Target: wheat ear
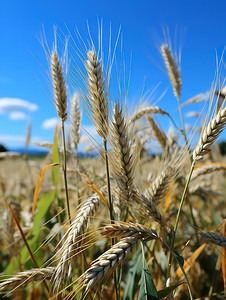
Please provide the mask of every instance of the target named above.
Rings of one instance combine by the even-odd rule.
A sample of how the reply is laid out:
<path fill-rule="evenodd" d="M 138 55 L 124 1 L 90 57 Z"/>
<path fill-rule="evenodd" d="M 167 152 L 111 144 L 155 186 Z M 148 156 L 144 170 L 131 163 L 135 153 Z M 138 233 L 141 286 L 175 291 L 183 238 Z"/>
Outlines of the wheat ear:
<path fill-rule="evenodd" d="M 99 233 L 104 236 L 109 238 L 110 237 L 119 237 L 123 238 L 138 235 L 142 236 L 142 241 L 147 241 L 151 239 L 157 239 L 158 237 L 157 232 L 153 229 L 148 228 L 139 224 L 116 222 L 116 223 L 109 225 L 105 226 L 103 230 Z"/>
<path fill-rule="evenodd" d="M 188 141 L 186 135 L 185 127 L 184 122 L 182 110 L 180 101 L 181 91 L 182 82 L 181 78 L 181 74 L 179 69 L 170 50 L 169 49 L 167 44 L 163 44 L 161 47 L 161 52 L 164 59 L 165 65 L 171 82 L 173 89 L 175 97 L 176 96 L 178 103 L 181 121 L 183 130 L 182 131 L 185 141 L 187 148 L 188 146 Z M 192 164 L 192 160 L 191 158 L 191 162 Z"/>
<path fill-rule="evenodd" d="M 168 191 L 173 177 L 176 175 L 175 172 L 172 167 L 168 166 L 161 172 L 161 174 L 157 176 L 155 180 L 151 183 L 149 190 L 152 197 L 152 201 L 157 205 L 158 205 L 160 201 Z"/>
<path fill-rule="evenodd" d="M 157 106 L 147 106 L 149 107 L 144 107 L 142 108 L 138 111 L 130 118 L 129 122 L 132 123 L 139 119 L 146 114 L 158 114 L 165 115 L 169 116 L 169 113 L 166 112 Z"/>
<path fill-rule="evenodd" d="M 193 161 L 194 163 L 199 160 L 202 159 L 205 154 L 211 151 L 211 146 L 215 141 L 219 135 L 223 130 L 226 124 L 226 108 L 220 110 L 219 111 L 215 117 L 211 120 L 210 121 L 201 134 L 199 141 L 196 147 L 193 152 Z"/>
<path fill-rule="evenodd" d="M 55 268 L 53 267 L 47 267 L 45 268 L 36 268 L 18 273 L 12 277 L 7 279 L 0 283 L 0 292 L 3 292 L 11 290 L 25 284 L 36 281 L 42 281 L 45 279 L 50 279 L 52 275 Z"/>
<path fill-rule="evenodd" d="M 63 168 L 64 176 L 65 191 L 66 197 L 67 209 L 69 221 L 70 224 L 71 222 L 71 218 L 69 200 L 68 190 L 67 183 L 67 173 L 66 152 L 65 134 L 64 125 L 65 120 L 66 122 L 67 116 L 67 96 L 66 85 L 63 76 L 63 68 L 59 61 L 58 53 L 55 49 L 52 53 L 51 58 L 52 81 L 53 85 L 54 93 L 54 99 L 55 105 L 58 115 L 61 119 L 61 125 L 63 137 L 64 157 L 64 170 Z"/>
<path fill-rule="evenodd" d="M 204 241 L 212 243 L 218 245 L 222 247 L 225 247 L 226 245 L 226 238 L 216 233 L 212 232 L 198 232 L 198 233 Z"/>
<path fill-rule="evenodd" d="M 88 75 L 88 90 L 90 94 L 88 98 L 89 102 L 87 104 L 92 113 L 91 118 L 98 133 L 103 139 L 107 140 L 108 130 L 108 117 L 109 113 L 108 102 L 105 90 L 105 82 L 103 79 L 103 75 L 101 65 L 101 61 L 97 57 L 95 50 L 90 50 L 87 54 L 88 59 L 86 64 L 86 68 Z"/>
<path fill-rule="evenodd" d="M 81 115 L 79 107 L 79 97 L 77 93 L 74 93 L 73 97 L 71 99 L 71 108 L 70 112 L 71 126 L 71 134 L 72 146 L 75 150 L 75 152 L 76 168 L 78 169 L 79 158 L 78 157 L 78 145 L 80 140 L 81 122 Z M 79 175 L 77 169 L 76 172 L 76 187 L 78 203 L 80 204 L 79 185 Z"/>
<path fill-rule="evenodd" d="M 115 269 L 129 254 L 135 250 L 139 243 L 143 239 L 147 240 L 147 232 L 143 233 L 138 231 L 133 232 L 129 237 L 123 238 L 116 244 L 114 245 L 107 251 L 100 256 L 94 261 L 89 269 L 82 275 L 83 287 L 87 293 L 90 290 L 107 276 L 109 276 Z M 158 237 L 151 232 L 150 233 L 149 239 L 157 239 Z"/>
<path fill-rule="evenodd" d="M 28 123 L 26 135 L 25 144 L 25 146 L 27 149 L 30 143 L 31 135 L 31 121 L 28 122 Z"/>
<path fill-rule="evenodd" d="M 78 145 L 80 139 L 81 123 L 81 115 L 79 107 L 79 97 L 77 93 L 73 93 L 75 94 L 71 97 L 71 102 L 70 100 L 71 106 L 70 112 L 71 128 L 71 136 L 72 144 L 73 148 L 77 149 L 77 145 Z"/>
<path fill-rule="evenodd" d="M 137 189 L 133 191 L 133 197 L 134 201 L 138 204 L 138 207 L 141 212 L 141 213 L 145 215 L 145 217 L 150 217 L 154 219 L 154 221 L 155 221 L 160 224 L 161 227 L 165 227 L 166 225 L 166 223 L 163 216 L 161 214 L 156 204 L 153 200 L 152 196 L 150 192 L 146 191 L 146 194 L 140 193 Z"/>
<path fill-rule="evenodd" d="M 116 178 L 120 192 L 121 199 L 125 202 L 128 202 L 130 199 L 132 194 L 134 177 L 136 163 L 136 159 L 133 151 L 132 153 L 131 140 L 128 131 L 128 126 L 126 121 L 121 107 L 119 103 L 115 103 L 112 124 L 112 128 L 110 138 L 111 143 L 112 147 L 112 168 Z"/>
<path fill-rule="evenodd" d="M 154 133 L 157 140 L 161 146 L 164 151 L 166 150 L 167 152 L 169 151 L 168 147 L 168 143 L 167 138 L 164 133 L 157 125 L 154 121 L 152 117 L 150 116 L 152 115 L 146 115 L 148 121 Z"/>
<path fill-rule="evenodd" d="M 165 64 L 170 80 L 172 85 L 175 96 L 179 99 L 181 94 L 181 88 L 182 84 L 181 75 L 173 56 L 170 51 L 167 44 L 163 44 L 161 47 L 161 51 Z"/>
<path fill-rule="evenodd" d="M 189 99 L 181 105 L 183 106 L 181 107 L 184 107 L 191 104 L 198 103 L 202 101 L 204 101 L 207 96 L 208 95 L 202 94 L 197 94 L 197 95 Z"/>
<path fill-rule="evenodd" d="M 52 82 L 54 91 L 54 100 L 57 112 L 59 117 L 61 118 L 62 122 L 65 122 L 67 118 L 67 111 L 66 113 L 67 105 L 67 95 L 65 82 L 63 76 L 63 70 L 62 66 L 59 61 L 58 53 L 55 51 L 53 51 L 51 57 Z"/>
<path fill-rule="evenodd" d="M 212 164 L 208 165 L 200 166 L 200 167 L 195 169 L 193 172 L 191 179 L 191 180 L 195 180 L 198 177 L 202 175 L 209 174 L 216 171 L 226 171 L 226 166 L 221 164 Z"/>
<path fill-rule="evenodd" d="M 156 114 L 167 115 L 170 119 L 176 128 L 179 130 L 176 124 L 173 119 L 169 113 L 163 110 L 157 106 L 146 106 L 148 107 L 143 107 L 139 110 L 130 118 L 128 123 L 130 124 L 135 122 L 135 121 L 140 119 L 140 118 L 146 114 Z"/>
<path fill-rule="evenodd" d="M 70 261 L 79 251 L 80 243 L 82 239 L 81 237 L 89 221 L 89 217 L 93 215 L 98 204 L 100 200 L 99 197 L 92 197 L 88 198 L 84 204 L 82 204 L 75 218 L 71 224 L 63 239 L 65 240 L 62 246 L 58 252 L 60 260 L 54 272 L 53 277 L 54 284 L 52 289 L 58 289 L 63 282 L 67 274 L 70 274 L 71 270 L 71 265 Z"/>

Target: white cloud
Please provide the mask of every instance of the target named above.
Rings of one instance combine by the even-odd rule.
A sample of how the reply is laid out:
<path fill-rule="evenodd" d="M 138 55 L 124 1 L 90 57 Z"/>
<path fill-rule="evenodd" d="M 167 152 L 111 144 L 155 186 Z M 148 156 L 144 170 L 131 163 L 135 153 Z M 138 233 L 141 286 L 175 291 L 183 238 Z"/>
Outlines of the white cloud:
<path fill-rule="evenodd" d="M 51 119 L 46 119 L 42 124 L 42 128 L 45 129 L 55 129 L 57 125 L 61 124 L 60 123 L 60 119 L 58 118 L 49 118 Z"/>
<path fill-rule="evenodd" d="M 89 137 L 84 135 L 83 134 L 80 138 L 80 141 L 78 141 L 82 144 L 86 144 L 91 142 Z"/>
<path fill-rule="evenodd" d="M 88 125 L 86 126 L 82 126 L 82 128 L 81 135 L 85 135 L 89 137 L 93 137 L 97 135 L 98 135 L 94 126 L 92 125 Z"/>
<path fill-rule="evenodd" d="M 82 125 L 81 131 L 80 144 L 84 144 L 82 145 L 89 144 L 93 144 L 91 143 L 98 144 L 102 144 L 102 140 L 101 138 L 96 131 L 95 127 L 92 125 Z"/>
<path fill-rule="evenodd" d="M 35 104 L 22 99 L 16 98 L 0 98 L 0 113 L 8 113 L 20 110 L 36 111 L 38 108 L 39 107 Z"/>
<path fill-rule="evenodd" d="M 11 120 L 24 120 L 28 118 L 28 116 L 23 112 L 11 112 L 9 116 Z"/>
<path fill-rule="evenodd" d="M 1 143 L 16 142 L 24 142 L 25 140 L 25 136 L 13 135 L 6 135 L 2 134 L 4 135 L 0 135 L 0 141 Z"/>
<path fill-rule="evenodd" d="M 195 111 L 191 111 L 187 113 L 186 116 L 187 117 L 191 118 L 192 117 L 198 118 L 200 114 L 200 113 Z"/>

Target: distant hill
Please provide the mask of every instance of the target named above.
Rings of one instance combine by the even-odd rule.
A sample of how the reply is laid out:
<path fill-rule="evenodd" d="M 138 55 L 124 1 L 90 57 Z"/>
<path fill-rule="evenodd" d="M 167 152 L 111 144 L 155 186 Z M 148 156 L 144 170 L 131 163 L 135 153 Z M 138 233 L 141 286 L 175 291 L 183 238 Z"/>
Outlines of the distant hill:
<path fill-rule="evenodd" d="M 16 148 L 8 150 L 10 151 L 14 151 L 17 152 L 21 154 L 25 154 L 25 153 L 32 156 L 44 156 L 48 154 L 50 152 L 47 150 L 43 150 L 28 148 L 28 150 L 27 150 L 23 147 L 19 148 Z"/>
<path fill-rule="evenodd" d="M 0 152 L 7 152 L 8 151 L 6 147 L 1 144 L 0 145 Z"/>
<path fill-rule="evenodd" d="M 28 151 L 23 147 L 19 148 L 12 148 L 8 150 L 10 151 L 17 152 L 21 154 L 25 154 L 25 153 L 30 156 L 46 156 L 48 154 L 50 150 L 40 149 L 36 149 L 28 148 Z M 84 157 L 94 157 L 98 155 L 94 153 L 87 153 L 79 152 L 78 155 L 83 158 Z M 7 149 L 6 151 L 8 151 Z"/>

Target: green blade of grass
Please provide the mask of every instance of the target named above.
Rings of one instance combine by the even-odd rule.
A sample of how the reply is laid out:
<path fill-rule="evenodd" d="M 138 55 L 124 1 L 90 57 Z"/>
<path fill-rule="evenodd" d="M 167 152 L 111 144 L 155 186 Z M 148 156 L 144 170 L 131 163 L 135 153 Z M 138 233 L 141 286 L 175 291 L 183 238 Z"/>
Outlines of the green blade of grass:
<path fill-rule="evenodd" d="M 155 285 L 148 267 L 146 263 L 145 258 L 143 246 L 142 242 L 141 244 L 142 250 L 143 263 L 143 267 L 142 274 L 141 285 L 138 300 L 157 300 L 159 299 L 157 291 Z"/>

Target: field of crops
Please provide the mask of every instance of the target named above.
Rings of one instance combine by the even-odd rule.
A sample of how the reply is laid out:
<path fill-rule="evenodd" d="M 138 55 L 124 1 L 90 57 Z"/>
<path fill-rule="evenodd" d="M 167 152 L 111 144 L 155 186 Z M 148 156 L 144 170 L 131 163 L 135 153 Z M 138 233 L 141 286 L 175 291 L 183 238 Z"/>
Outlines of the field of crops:
<path fill-rule="evenodd" d="M 128 113 L 127 99 L 118 87 L 119 92 L 116 98 L 113 92 L 111 74 L 115 62 L 114 53 L 110 53 L 108 62 L 105 66 L 100 52 L 91 44 L 76 57 L 80 62 L 72 64 L 72 72 L 65 73 L 65 61 L 56 47 L 46 54 L 49 60 L 54 102 L 61 126 L 56 128 L 52 144 L 41 144 L 51 150 L 44 159 L 34 159 L 16 154 L 5 153 L 0 156 L 0 242 L 0 270 L 1 274 L 0 291 L 2 299 L 118 299 L 126 300 L 139 299 L 223 299 L 226 295 L 226 222 L 225 215 L 226 175 L 226 157 L 222 155 L 216 139 L 226 126 L 225 95 L 214 85 L 192 129 L 188 131 L 184 126 L 183 106 L 200 101 L 199 96 L 182 105 L 180 98 L 182 87 L 181 72 L 176 59 L 169 44 L 163 44 L 160 50 L 175 98 L 172 106 L 178 108 L 178 115 L 176 119 L 159 106 L 138 103 L 132 114 Z M 91 157 L 81 157 L 78 152 L 80 138 L 82 109 L 89 116 L 100 138 L 100 143 L 87 133 L 97 154 Z M 67 90 L 68 79 L 73 72 L 76 92 L 70 96 Z M 169 119 L 172 125 L 167 132 L 162 127 L 160 117 Z M 29 146 L 30 133 L 29 126 L 25 145 Z M 63 124 L 70 118 L 70 129 Z"/>

